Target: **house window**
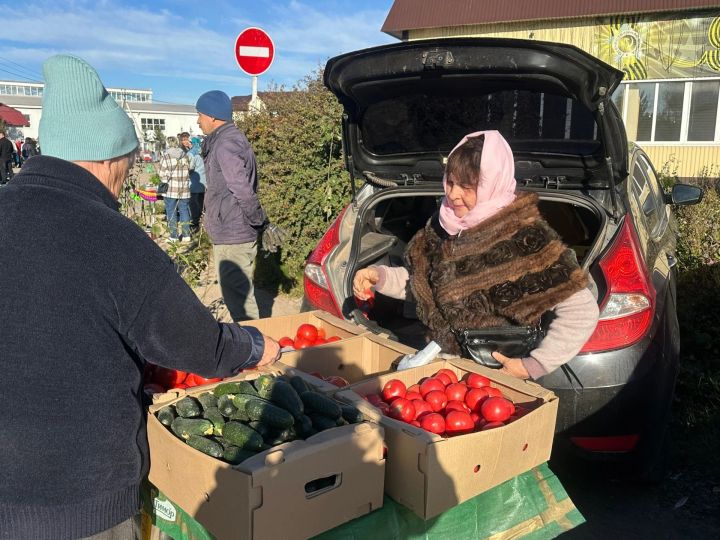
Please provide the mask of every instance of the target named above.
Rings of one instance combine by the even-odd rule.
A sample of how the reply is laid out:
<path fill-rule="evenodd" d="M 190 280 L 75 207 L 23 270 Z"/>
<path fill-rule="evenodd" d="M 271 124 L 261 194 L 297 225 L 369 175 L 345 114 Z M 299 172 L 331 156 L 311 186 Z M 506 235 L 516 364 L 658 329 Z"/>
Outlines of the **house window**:
<path fill-rule="evenodd" d="M 612 98 L 623 118 L 629 140 L 645 143 L 650 142 L 674 143 L 709 142 L 720 142 L 720 126 L 718 102 L 720 98 L 720 79 L 706 79 L 691 81 L 666 81 L 635 83 L 624 83 L 617 89 Z"/>
<path fill-rule="evenodd" d="M 161 131 L 165 130 L 165 119 L 149 118 L 141 118 L 141 125 L 143 132 L 149 130 L 153 131 L 158 127 Z"/>

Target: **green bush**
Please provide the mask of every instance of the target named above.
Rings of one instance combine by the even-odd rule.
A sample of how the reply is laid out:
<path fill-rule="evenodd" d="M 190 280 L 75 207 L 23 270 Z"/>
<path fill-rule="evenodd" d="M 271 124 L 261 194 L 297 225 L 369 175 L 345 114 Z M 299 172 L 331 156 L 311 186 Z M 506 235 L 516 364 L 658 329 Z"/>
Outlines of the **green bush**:
<path fill-rule="evenodd" d="M 245 116 L 236 123 L 250 140 L 258 162 L 260 199 L 271 221 L 279 225 L 290 235 L 279 257 L 282 272 L 274 274 L 268 267 L 268 261 L 260 261 L 256 275 L 261 286 L 268 286 L 268 281 L 279 279 L 284 290 L 299 293 L 302 288 L 303 263 L 339 212 L 350 200 L 349 176 L 344 167 L 341 144 L 341 121 L 342 109 L 334 96 L 322 85 L 322 71 L 318 70 L 290 90 L 280 87 L 261 96 L 266 108 L 258 113 Z M 278 259 L 271 256 L 270 261 Z"/>

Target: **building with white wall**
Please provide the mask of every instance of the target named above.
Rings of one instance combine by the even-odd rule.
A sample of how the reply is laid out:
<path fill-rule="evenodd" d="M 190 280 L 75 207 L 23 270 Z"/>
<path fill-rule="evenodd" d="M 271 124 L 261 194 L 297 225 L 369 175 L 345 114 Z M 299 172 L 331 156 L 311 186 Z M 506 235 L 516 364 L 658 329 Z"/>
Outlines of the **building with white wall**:
<path fill-rule="evenodd" d="M 109 93 L 127 111 L 135 126 L 137 135 L 144 148 L 151 148 L 147 141 L 147 133 L 159 128 L 165 136 L 174 135 L 186 131 L 192 134 L 199 134 L 200 130 L 196 123 L 197 114 L 193 105 L 172 104 L 153 101 L 152 89 L 107 88 Z M 45 84 L 17 81 L 0 81 L 0 102 L 19 110 L 29 120 L 30 126 L 14 129 L 11 138 L 27 137 L 38 138 L 38 127 L 42 112 L 42 96 Z"/>

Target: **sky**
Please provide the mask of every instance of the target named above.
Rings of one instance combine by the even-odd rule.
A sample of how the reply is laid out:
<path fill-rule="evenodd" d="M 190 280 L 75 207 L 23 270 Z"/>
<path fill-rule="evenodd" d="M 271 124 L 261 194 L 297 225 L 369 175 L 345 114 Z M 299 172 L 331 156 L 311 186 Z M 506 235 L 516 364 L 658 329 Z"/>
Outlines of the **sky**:
<path fill-rule="evenodd" d="M 397 41 L 380 30 L 393 2 L 388 0 L 236 0 L 169 2 L 158 0 L 144 2 L 119 0 L 94 2 L 65 0 L 18 2 L 3 1 L 0 6 L 3 17 L 3 30 L 0 34 L 0 80 L 42 81 L 42 62 L 54 54 L 69 53 L 83 58 L 96 68 L 106 87 L 152 89 L 154 101 L 192 105 L 204 91 L 221 89 L 231 96 L 251 94 L 251 78 L 240 70 L 235 60 L 234 45 L 238 34 L 247 27 L 261 27 L 271 36 L 275 49 L 275 58 L 269 69 L 257 79 L 260 92 L 273 84 L 291 87 L 337 54 Z"/>

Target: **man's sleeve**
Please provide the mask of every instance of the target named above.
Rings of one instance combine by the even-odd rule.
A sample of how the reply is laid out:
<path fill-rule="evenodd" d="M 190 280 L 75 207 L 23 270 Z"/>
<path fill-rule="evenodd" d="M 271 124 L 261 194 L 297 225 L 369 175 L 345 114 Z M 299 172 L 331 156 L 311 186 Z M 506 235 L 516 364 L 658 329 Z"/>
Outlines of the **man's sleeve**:
<path fill-rule="evenodd" d="M 225 377 L 256 365 L 261 358 L 264 348 L 264 338 L 255 328 L 217 322 L 209 311 L 177 273 L 172 265 L 168 265 L 167 269 L 159 276 L 154 287 L 149 287 L 132 320 L 127 322 L 127 339 L 136 352 L 147 361 L 169 368 L 196 373 L 206 377 Z"/>
<path fill-rule="evenodd" d="M 218 160 L 223 176 L 230 191 L 239 202 L 242 210 L 249 224 L 254 227 L 260 227 L 266 222 L 266 217 L 253 186 L 253 180 L 248 161 L 245 156 L 240 155 L 240 148 L 233 145 L 232 147 L 222 146 L 218 149 Z"/>

